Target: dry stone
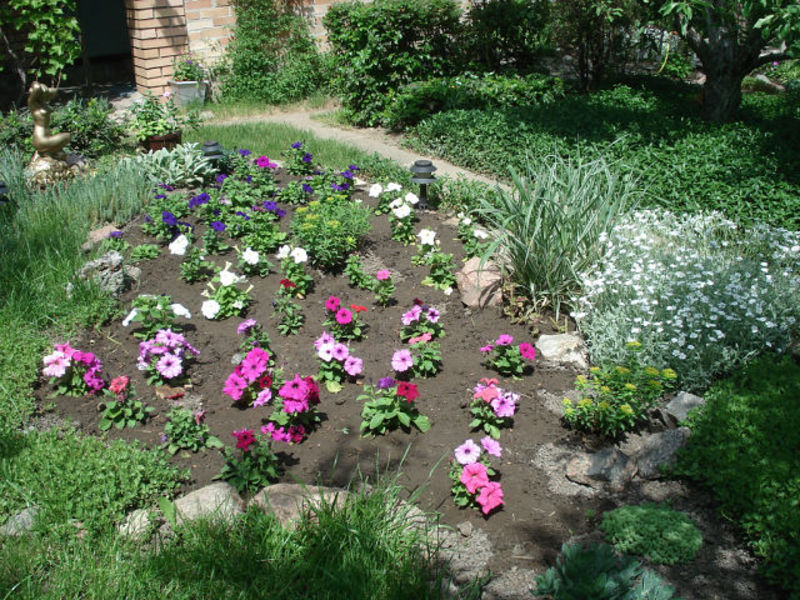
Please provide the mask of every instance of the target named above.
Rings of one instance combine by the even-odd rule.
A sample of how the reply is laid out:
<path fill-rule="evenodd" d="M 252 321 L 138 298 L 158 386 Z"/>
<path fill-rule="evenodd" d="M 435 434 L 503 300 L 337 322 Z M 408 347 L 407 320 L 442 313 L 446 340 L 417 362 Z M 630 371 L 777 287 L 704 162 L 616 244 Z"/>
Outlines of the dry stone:
<path fill-rule="evenodd" d="M 674 424 L 678 424 L 686 420 L 690 411 L 705 404 L 704 398 L 682 391 L 677 394 L 676 397 L 667 404 L 663 411 Z"/>
<path fill-rule="evenodd" d="M 566 477 L 574 482 L 593 487 L 598 487 L 606 482 L 611 490 L 617 492 L 622 491 L 637 473 L 637 464 L 617 448 L 611 447 L 592 454 L 582 453 L 575 456 L 566 466 Z"/>
<path fill-rule="evenodd" d="M 194 491 L 176 500 L 175 504 L 177 521 L 179 523 L 205 517 L 219 518 L 229 522 L 244 512 L 245 504 L 234 487 L 225 482 L 218 482 Z"/>
<path fill-rule="evenodd" d="M 275 484 L 264 488 L 255 495 L 249 502 L 250 507 L 256 506 L 266 512 L 271 512 L 283 526 L 289 526 L 299 520 L 304 512 L 319 507 L 322 503 L 329 504 L 333 503 L 336 507 L 341 509 L 350 493 L 341 489 L 320 487 L 314 488 L 296 484 Z"/>
<path fill-rule="evenodd" d="M 0 535 L 5 536 L 21 536 L 33 528 L 36 517 L 39 511 L 38 507 L 33 506 L 23 510 L 10 517 L 6 523 L 0 529 Z"/>
<path fill-rule="evenodd" d="M 122 536 L 134 539 L 140 539 L 148 533 L 151 527 L 152 522 L 148 511 L 143 509 L 137 509 L 128 514 L 124 522 L 119 527 L 119 532 Z"/>
<path fill-rule="evenodd" d="M 466 262 L 463 267 L 456 275 L 456 279 L 462 302 L 468 307 L 481 308 L 488 306 L 499 306 L 502 302 L 501 284 L 502 276 L 498 267 L 491 261 L 486 261 L 481 268 L 481 257 L 473 257 Z"/>
<path fill-rule="evenodd" d="M 662 467 L 671 467 L 675 463 L 677 451 L 685 444 L 691 433 L 687 427 L 676 428 L 647 436 L 643 441 L 641 449 L 632 457 L 637 463 L 639 476 L 645 479 L 660 479 Z"/>
<path fill-rule="evenodd" d="M 576 334 L 559 334 L 555 335 L 540 335 L 535 344 L 537 352 L 537 360 L 551 366 L 569 367 L 578 370 L 584 371 L 588 369 L 588 350 L 581 336 Z"/>

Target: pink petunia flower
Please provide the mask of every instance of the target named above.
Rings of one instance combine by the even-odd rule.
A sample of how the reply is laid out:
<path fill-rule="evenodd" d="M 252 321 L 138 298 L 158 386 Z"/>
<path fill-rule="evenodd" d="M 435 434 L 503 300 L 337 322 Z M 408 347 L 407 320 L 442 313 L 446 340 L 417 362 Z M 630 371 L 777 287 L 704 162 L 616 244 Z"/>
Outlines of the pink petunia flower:
<path fill-rule="evenodd" d="M 498 441 L 488 436 L 486 436 L 481 439 L 481 445 L 486 452 L 491 455 L 497 457 L 501 457 L 502 451 L 502 447 Z"/>
<path fill-rule="evenodd" d="M 413 358 L 409 350 L 403 349 L 404 350 L 399 350 L 394 353 L 391 361 L 391 365 L 394 370 L 399 373 L 405 372 L 413 366 Z"/>
<path fill-rule="evenodd" d="M 261 430 L 263 434 L 271 437 L 275 441 L 283 442 L 287 443 L 291 442 L 291 438 L 288 432 L 287 433 L 283 427 L 276 427 L 271 421 L 264 426 L 262 426 Z"/>
<path fill-rule="evenodd" d="M 461 475 L 460 480 L 470 494 L 474 494 L 479 490 L 489 484 L 487 467 L 481 463 L 476 462 L 464 466 Z"/>
<path fill-rule="evenodd" d="M 330 362 L 333 358 L 333 351 L 335 344 L 334 342 L 331 342 L 320 345 L 318 349 L 317 354 L 320 359 L 325 362 Z"/>
<path fill-rule="evenodd" d="M 334 312 L 338 310 L 340 306 L 340 299 L 335 296 L 329 296 L 329 297 L 325 304 L 325 308 L 329 311 Z"/>
<path fill-rule="evenodd" d="M 286 381 L 280 389 L 278 393 L 285 400 L 303 401 L 309 393 L 309 387 L 305 380 L 296 374 L 294 379 Z"/>
<path fill-rule="evenodd" d="M 403 325 L 407 326 L 416 321 L 419 320 L 422 310 L 419 305 L 415 305 L 408 311 L 402 315 L 402 321 Z"/>
<path fill-rule="evenodd" d="M 345 344 L 337 343 L 333 346 L 332 353 L 333 358 L 339 362 L 345 361 L 349 355 L 349 349 Z"/>
<path fill-rule="evenodd" d="M 495 413 L 498 417 L 505 418 L 514 416 L 516 409 L 516 400 L 519 396 L 511 392 L 507 392 L 507 393 L 500 395 L 493 399 L 490 403 Z"/>
<path fill-rule="evenodd" d="M 486 515 L 499 506 L 504 505 L 503 496 L 503 491 L 500 482 L 489 482 L 480 489 L 480 493 L 476 500 L 481 507 L 482 512 Z"/>
<path fill-rule="evenodd" d="M 501 334 L 497 339 L 495 343 L 500 346 L 507 346 L 513 343 L 514 338 L 510 335 L 506 334 Z"/>
<path fill-rule="evenodd" d="M 302 398 L 304 399 L 298 400 L 284 398 L 283 403 L 283 412 L 289 414 L 293 414 L 303 412 L 307 412 L 309 409 L 309 405 L 308 401 L 306 397 Z"/>
<path fill-rule="evenodd" d="M 253 407 L 259 407 L 267 404 L 271 401 L 272 397 L 272 392 L 270 388 L 265 388 L 259 392 L 256 399 L 253 402 Z"/>
<path fill-rule="evenodd" d="M 521 343 L 519 346 L 519 350 L 522 357 L 526 359 L 531 361 L 535 360 L 536 356 L 536 350 L 531 344 L 527 343 Z"/>
<path fill-rule="evenodd" d="M 323 332 L 320 337 L 315 340 L 314 345 L 316 349 L 319 349 L 322 345 L 327 344 L 331 344 L 335 343 L 335 339 L 331 334 L 327 332 Z"/>
<path fill-rule="evenodd" d="M 480 447 L 471 439 L 467 439 L 463 444 L 454 449 L 454 453 L 457 462 L 462 465 L 467 465 L 476 463 L 481 453 Z"/>
<path fill-rule="evenodd" d="M 237 439 L 236 448 L 242 449 L 244 452 L 248 452 L 251 445 L 257 441 L 253 434 L 253 430 L 245 429 L 240 429 L 242 430 L 233 431 L 232 435 Z"/>
<path fill-rule="evenodd" d="M 421 335 L 408 340 L 409 345 L 413 345 L 422 342 L 428 342 L 432 339 L 432 335 L 430 332 L 426 332 Z"/>
<path fill-rule="evenodd" d="M 433 308 L 429 308 L 426 314 L 428 320 L 432 323 L 437 323 L 440 317 L 440 312 L 437 310 Z"/>
<path fill-rule="evenodd" d="M 338 324 L 343 325 L 348 324 L 352 322 L 352 314 L 350 310 L 344 308 L 340 308 L 336 313 L 335 317 Z"/>
<path fill-rule="evenodd" d="M 255 161 L 256 165 L 261 168 L 269 168 L 274 169 L 279 166 L 275 163 L 271 162 L 268 157 L 263 155 L 258 157 Z"/>
<path fill-rule="evenodd" d="M 389 270 L 379 270 L 376 274 L 376 278 L 380 281 L 388 280 L 389 279 L 391 275 Z"/>
<path fill-rule="evenodd" d="M 223 393 L 231 397 L 234 402 L 238 402 L 241 398 L 247 386 L 247 381 L 237 373 L 233 372 L 228 377 L 223 388 Z"/>
<path fill-rule="evenodd" d="M 344 365 L 345 372 L 349 375 L 355 377 L 361 374 L 363 369 L 363 360 L 351 355 L 346 358 Z"/>
<path fill-rule="evenodd" d="M 491 344 L 489 344 L 485 346 L 480 348 L 480 352 L 482 353 L 486 353 L 491 352 L 494 348 L 495 347 Z"/>
<path fill-rule="evenodd" d="M 156 365 L 156 369 L 160 374 L 160 375 L 166 379 L 172 379 L 179 376 L 182 372 L 182 367 L 181 360 L 173 354 L 164 354 L 158 361 Z"/>
<path fill-rule="evenodd" d="M 250 318 L 242 322 L 237 328 L 237 334 L 244 335 L 250 329 L 255 326 L 256 326 L 257 322 L 255 319 Z"/>
<path fill-rule="evenodd" d="M 42 372 L 45 376 L 58 378 L 63 376 L 71 364 L 69 357 L 64 353 L 60 351 L 55 351 L 55 352 L 45 357 L 43 360 L 45 367 Z"/>

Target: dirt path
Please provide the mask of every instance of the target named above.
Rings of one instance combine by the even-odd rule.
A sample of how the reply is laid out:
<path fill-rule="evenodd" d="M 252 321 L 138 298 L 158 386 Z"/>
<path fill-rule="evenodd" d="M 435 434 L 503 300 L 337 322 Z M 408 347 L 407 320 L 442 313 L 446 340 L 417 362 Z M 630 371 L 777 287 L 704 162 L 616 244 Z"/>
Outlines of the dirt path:
<path fill-rule="evenodd" d="M 216 125 L 227 125 L 252 122 L 279 123 L 310 132 L 321 139 L 329 139 L 348 144 L 368 153 L 374 152 L 384 157 L 391 159 L 404 166 L 410 166 L 415 160 L 426 158 L 432 160 L 437 168 L 437 175 L 447 175 L 454 178 L 461 176 L 469 180 L 507 187 L 494 179 L 462 168 L 440 158 L 421 155 L 400 147 L 401 134 L 390 134 L 379 128 L 354 128 L 338 127 L 324 123 L 313 118 L 330 110 L 325 109 L 316 111 L 299 110 L 283 112 L 274 112 L 207 122 Z"/>

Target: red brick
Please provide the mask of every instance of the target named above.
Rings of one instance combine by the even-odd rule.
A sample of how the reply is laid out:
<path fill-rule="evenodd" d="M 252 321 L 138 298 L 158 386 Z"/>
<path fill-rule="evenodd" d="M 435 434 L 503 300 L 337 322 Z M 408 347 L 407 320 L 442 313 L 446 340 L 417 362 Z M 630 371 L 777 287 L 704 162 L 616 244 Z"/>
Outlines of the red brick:
<path fill-rule="evenodd" d="M 236 18 L 233 16 L 226 16 L 224 17 L 213 18 L 213 22 L 215 26 L 219 26 L 234 25 L 236 22 Z"/>
<path fill-rule="evenodd" d="M 212 7 L 212 0 L 186 0 L 185 7 L 186 11 L 196 10 L 210 8 Z"/>

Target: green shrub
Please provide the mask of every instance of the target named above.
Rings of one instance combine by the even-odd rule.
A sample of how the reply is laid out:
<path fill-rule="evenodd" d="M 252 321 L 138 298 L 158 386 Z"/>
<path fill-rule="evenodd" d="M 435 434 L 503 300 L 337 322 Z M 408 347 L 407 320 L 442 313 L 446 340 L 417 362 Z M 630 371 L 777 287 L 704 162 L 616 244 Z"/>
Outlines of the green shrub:
<path fill-rule="evenodd" d="M 693 559 L 702 545 L 702 534 L 693 521 L 684 514 L 662 505 L 645 504 L 638 506 L 626 506 L 604 513 L 601 527 L 609 540 L 619 552 L 643 556 L 653 563 L 660 564 L 669 564 L 684 563 Z"/>
<path fill-rule="evenodd" d="M 376 0 L 370 3 L 345 2 L 332 5 L 323 19 L 332 48 L 332 54 L 335 67 L 334 85 L 344 106 L 347 118 L 356 124 L 372 126 L 379 124 L 384 108 L 392 95 L 403 83 L 445 75 L 454 65 L 456 52 L 454 40 L 459 30 L 460 11 L 454 0 Z"/>
<path fill-rule="evenodd" d="M 443 111 L 455 109 L 524 107 L 550 103 L 564 95 L 563 81 L 554 77 L 534 74 L 528 76 L 485 74 L 477 75 L 469 73 L 450 78 L 438 78 L 425 81 L 412 83 L 402 87 L 385 110 L 384 123 L 389 128 L 401 128 L 413 125 L 432 114 Z"/>
<path fill-rule="evenodd" d="M 217 172 L 211 162 L 206 158 L 198 143 L 186 143 L 178 146 L 171 150 L 166 148 L 122 160 L 122 164 L 135 169 L 153 186 L 159 183 L 179 187 L 193 187 L 200 186 Z"/>
<path fill-rule="evenodd" d="M 281 1 L 275 0 L 233 0 L 236 17 L 236 23 L 233 38 L 226 50 L 226 67 L 221 82 L 222 97 L 227 100 L 257 100 L 272 104 L 280 104 L 303 99 L 318 89 L 325 79 L 326 71 L 309 31 L 307 22 L 302 16 L 291 14 Z"/>
<path fill-rule="evenodd" d="M 768 579 L 796 595 L 800 593 L 800 479 L 800 403 L 800 366 L 789 357 L 765 356 L 712 386 L 705 395 L 706 406 L 688 421 L 693 433 L 686 447 L 678 455 L 677 472 L 703 483 L 714 493 L 721 505 L 720 509 L 726 517 L 737 521 L 750 539 L 755 553 L 764 559 L 762 570 Z"/>
<path fill-rule="evenodd" d="M 117 441 L 110 444 L 93 437 L 80 435 L 72 431 L 66 432 L 49 431 L 44 433 L 31 433 L 16 440 L 15 451 L 0 455 L 0 515 L 7 517 L 25 506 L 36 505 L 43 511 L 42 519 L 50 527 L 65 526 L 74 532 L 69 520 L 79 520 L 87 530 L 95 532 L 108 529 L 123 518 L 128 510 L 147 504 L 163 493 L 171 493 L 181 481 L 177 469 L 171 466 L 161 454 L 123 441 Z"/>
<path fill-rule="evenodd" d="M 629 557 L 617 558 L 610 546 L 604 544 L 598 545 L 591 545 L 585 548 L 578 544 L 568 545 L 564 544 L 556 565 L 543 574 L 536 577 L 536 588 L 532 592 L 534 596 L 554 600 L 668 600 L 675 598 L 674 589 L 666 584 L 655 574 L 648 570 L 643 569 L 639 562 Z"/>
<path fill-rule="evenodd" d="M 556 156 L 547 158 L 539 168 L 528 164 L 525 175 L 519 176 L 512 170 L 513 192 L 501 190 L 496 204 L 483 199 L 478 214 L 496 235 L 485 256 L 498 255 L 503 257 L 511 278 L 531 300 L 536 310 L 551 305 L 558 316 L 562 305 L 570 301 L 580 289 L 580 274 L 600 260 L 603 253 L 603 237 L 609 233 L 626 210 L 637 203 L 637 184 L 631 177 L 618 175 L 617 166 L 610 166 L 604 159 L 567 161 Z"/>

